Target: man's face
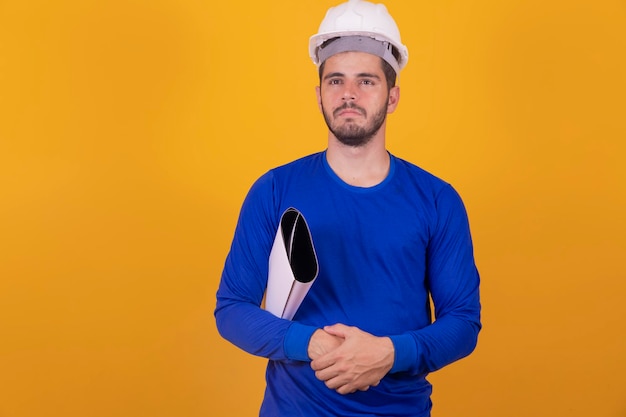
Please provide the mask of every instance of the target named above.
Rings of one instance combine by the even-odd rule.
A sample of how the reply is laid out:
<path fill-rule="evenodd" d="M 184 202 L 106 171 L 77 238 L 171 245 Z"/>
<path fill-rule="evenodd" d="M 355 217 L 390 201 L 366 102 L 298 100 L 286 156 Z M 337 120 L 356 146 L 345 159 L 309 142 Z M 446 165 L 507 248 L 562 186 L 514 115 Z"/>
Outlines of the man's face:
<path fill-rule="evenodd" d="M 357 147 L 365 145 L 378 133 L 385 122 L 387 113 L 392 113 L 396 106 L 399 96 L 398 86 L 388 89 L 381 63 L 381 59 L 377 56 L 361 52 L 345 52 L 330 57 L 325 62 L 320 86 L 317 90 L 319 105 L 329 129 L 334 136 L 342 143 L 349 146 Z"/>

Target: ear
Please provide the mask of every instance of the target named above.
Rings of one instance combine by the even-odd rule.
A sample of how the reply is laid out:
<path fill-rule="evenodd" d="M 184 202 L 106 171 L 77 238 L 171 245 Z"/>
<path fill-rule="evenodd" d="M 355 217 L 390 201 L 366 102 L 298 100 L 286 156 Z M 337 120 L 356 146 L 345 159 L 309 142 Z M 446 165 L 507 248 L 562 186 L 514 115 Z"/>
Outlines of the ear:
<path fill-rule="evenodd" d="M 398 105 L 400 98 L 400 88 L 399 86 L 395 86 L 390 89 L 389 94 L 387 112 L 389 114 L 394 112 Z"/>
<path fill-rule="evenodd" d="M 315 88 L 317 100 L 319 110 L 322 112 L 321 93 L 321 88 L 320 86 L 316 86 Z"/>

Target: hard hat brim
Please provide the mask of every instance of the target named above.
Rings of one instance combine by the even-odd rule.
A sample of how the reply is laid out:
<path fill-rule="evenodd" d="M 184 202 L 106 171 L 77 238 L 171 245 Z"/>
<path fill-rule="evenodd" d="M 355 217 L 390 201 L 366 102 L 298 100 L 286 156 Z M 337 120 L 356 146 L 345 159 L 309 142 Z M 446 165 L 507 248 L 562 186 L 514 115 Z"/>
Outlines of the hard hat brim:
<path fill-rule="evenodd" d="M 327 41 L 338 37 L 359 36 L 369 37 L 382 42 L 387 42 L 397 49 L 400 55 L 398 62 L 398 66 L 400 70 L 405 66 L 408 60 L 408 51 L 405 45 L 401 44 L 386 36 L 380 33 L 369 31 L 352 31 L 337 31 L 318 33 L 310 37 L 309 42 L 309 54 L 314 64 L 318 66 L 321 65 L 318 52 L 320 47 Z"/>

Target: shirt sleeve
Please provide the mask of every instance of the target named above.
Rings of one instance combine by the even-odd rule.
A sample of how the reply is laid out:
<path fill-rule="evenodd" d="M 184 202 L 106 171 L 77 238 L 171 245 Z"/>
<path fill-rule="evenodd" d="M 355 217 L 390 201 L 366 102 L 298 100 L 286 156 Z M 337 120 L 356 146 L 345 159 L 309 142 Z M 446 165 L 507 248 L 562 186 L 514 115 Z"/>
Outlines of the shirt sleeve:
<path fill-rule="evenodd" d="M 279 221 L 275 204 L 273 175 L 270 171 L 254 183 L 245 199 L 241 209 L 232 244 L 225 263 L 216 297 L 215 317 L 217 328 L 221 335 L 235 345 L 252 354 L 274 360 L 309 360 L 307 353 L 308 343 L 316 328 L 279 318 L 261 308 L 267 282 L 269 256 Z"/>
<path fill-rule="evenodd" d="M 408 372 L 414 374 L 423 374 L 435 371 L 470 354 L 476 347 L 478 334 L 481 328 L 480 315 L 479 284 L 480 278 L 474 261 L 473 248 L 467 213 L 460 197 L 452 187 L 447 185 L 436 196 L 436 216 L 427 251 L 427 281 L 434 305 L 435 319 L 432 324 L 420 330 L 410 331 L 403 334 L 390 336 L 396 351 L 396 358 L 391 372 Z"/>

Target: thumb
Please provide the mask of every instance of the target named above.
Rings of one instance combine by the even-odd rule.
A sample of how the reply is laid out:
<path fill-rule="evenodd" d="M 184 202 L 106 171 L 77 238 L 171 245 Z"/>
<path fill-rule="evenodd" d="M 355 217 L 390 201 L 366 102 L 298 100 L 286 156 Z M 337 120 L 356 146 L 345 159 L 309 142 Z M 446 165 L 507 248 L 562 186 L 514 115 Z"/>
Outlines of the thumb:
<path fill-rule="evenodd" d="M 332 335 L 344 338 L 346 337 L 349 331 L 350 327 L 340 323 L 338 323 L 331 326 L 325 326 L 323 330 Z"/>

